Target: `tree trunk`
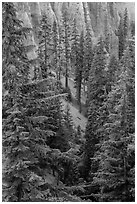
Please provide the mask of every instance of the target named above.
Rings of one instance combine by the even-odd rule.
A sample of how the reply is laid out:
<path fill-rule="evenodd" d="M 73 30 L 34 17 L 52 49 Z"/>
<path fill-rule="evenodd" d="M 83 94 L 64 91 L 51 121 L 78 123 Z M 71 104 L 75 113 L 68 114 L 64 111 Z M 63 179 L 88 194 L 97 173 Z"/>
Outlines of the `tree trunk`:
<path fill-rule="evenodd" d="M 45 35 L 45 65 L 44 74 L 44 78 L 47 78 L 47 47 L 46 34 Z M 46 32 L 46 31 L 45 30 L 45 32 Z"/>
<path fill-rule="evenodd" d="M 17 202 L 21 202 L 22 194 L 22 183 L 20 183 L 17 188 L 17 200 L 18 198 Z"/>
<path fill-rule="evenodd" d="M 68 88 L 68 74 L 67 69 L 66 67 L 65 80 L 65 88 Z"/>
<path fill-rule="evenodd" d="M 85 79 L 83 82 L 83 89 L 85 95 Z"/>
<path fill-rule="evenodd" d="M 81 89 L 82 77 L 82 73 L 80 71 L 78 82 L 78 99 L 79 111 L 81 114 Z"/>

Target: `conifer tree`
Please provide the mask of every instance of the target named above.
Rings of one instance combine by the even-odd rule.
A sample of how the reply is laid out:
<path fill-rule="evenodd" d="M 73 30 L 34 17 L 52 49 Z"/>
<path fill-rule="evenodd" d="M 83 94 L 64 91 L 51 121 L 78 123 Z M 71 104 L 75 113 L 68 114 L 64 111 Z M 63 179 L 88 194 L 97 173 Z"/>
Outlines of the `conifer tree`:
<path fill-rule="evenodd" d="M 118 69 L 119 71 L 118 66 L 119 68 L 118 61 L 114 55 L 112 55 L 110 59 L 110 61 L 108 65 L 107 74 L 107 78 L 106 89 L 107 95 L 111 90 L 111 89 L 114 84 L 116 80 L 116 71 L 118 75 Z"/>
<path fill-rule="evenodd" d="M 55 70 L 57 77 L 58 80 L 60 80 L 60 50 L 61 52 L 60 47 L 59 43 L 60 43 L 59 29 L 58 25 L 56 21 L 54 21 L 52 31 L 53 29 L 53 49 L 54 57 L 53 61 L 54 59 L 53 69 Z"/>
<path fill-rule="evenodd" d="M 106 100 L 106 85 L 105 87 L 106 81 L 106 52 L 103 40 L 101 38 L 98 43 L 96 47 L 96 51 L 95 52 L 91 70 L 90 71 L 89 81 L 88 88 L 88 120 L 85 135 L 86 140 L 85 147 L 85 175 L 88 179 L 90 170 L 93 175 L 97 170 L 97 165 L 95 161 L 94 163 L 94 154 L 96 153 L 97 149 L 97 144 L 99 143 L 101 135 L 98 132 L 98 130 L 104 122 L 102 121 L 105 121 L 106 113 L 104 113 L 102 109 L 104 101 Z M 91 179 L 92 181 L 93 176 L 92 174 Z"/>
<path fill-rule="evenodd" d="M 70 33 L 69 18 L 68 9 L 65 5 L 64 7 L 62 13 L 64 33 L 64 39 L 65 55 L 65 87 L 68 88 L 68 84 L 69 70 L 70 53 Z"/>
<path fill-rule="evenodd" d="M 60 134 L 63 132 L 63 126 L 61 123 L 61 114 L 59 98 L 62 96 L 56 91 L 51 89 L 57 86 L 53 82 L 36 80 L 37 81 L 28 83 L 29 62 L 27 58 L 23 43 L 25 31 L 22 27 L 22 23 L 17 18 L 15 9 L 13 3 L 3 3 L 3 82 L 4 86 L 3 101 L 3 108 L 8 107 L 4 110 L 3 119 L 3 196 L 3 201 L 18 202 L 28 202 L 72 200 L 80 200 L 76 197 L 73 197 L 69 190 L 65 188 L 65 186 L 61 185 L 62 167 L 64 171 L 66 165 L 74 162 L 70 153 L 65 154 L 60 151 L 66 151 L 67 141 L 64 145 L 65 137 Z M 51 142 L 51 138 L 54 139 L 54 143 Z M 63 166 L 63 161 L 66 164 Z M 10 81 L 8 79 L 10 75 Z"/>
<path fill-rule="evenodd" d="M 131 35 L 132 37 L 135 36 L 135 22 L 133 21 L 131 21 L 130 27 L 131 31 Z"/>
<path fill-rule="evenodd" d="M 49 68 L 49 56 L 50 58 L 49 54 L 52 47 L 51 41 L 52 33 L 51 25 L 48 18 L 46 14 L 44 16 L 43 14 L 40 24 L 39 33 L 38 35 L 39 39 L 39 43 L 38 54 L 41 68 L 42 72 L 42 77 L 45 78 L 47 77 L 47 73 Z"/>
<path fill-rule="evenodd" d="M 124 39 L 123 26 L 123 20 L 121 15 L 120 17 L 120 21 L 118 30 L 118 34 L 116 35 L 118 35 L 119 43 L 119 58 L 120 60 L 123 54 L 124 44 Z"/>
<path fill-rule="evenodd" d="M 64 120 L 64 125 L 66 130 L 66 134 L 68 138 L 69 139 L 67 140 L 72 142 L 74 138 L 74 126 L 72 118 L 70 111 L 69 103 L 68 105 L 67 103 L 64 113 L 64 118 L 63 116 Z"/>
<path fill-rule="evenodd" d="M 3 197 L 4 201 L 21 201 L 22 196 L 24 196 L 22 189 L 25 184 L 24 180 L 28 177 L 29 173 L 28 167 L 33 163 L 33 159 L 30 161 L 29 157 L 33 157 L 33 153 L 29 151 L 28 143 L 29 139 L 28 137 L 29 133 L 27 129 L 26 120 L 22 106 L 23 102 L 23 97 L 20 91 L 20 87 L 27 82 L 28 78 L 29 65 L 29 61 L 26 54 L 25 49 L 23 42 L 25 37 L 28 32 L 26 33 L 29 29 L 22 27 L 22 22 L 16 18 L 16 10 L 13 3 L 3 3 L 2 7 L 3 17 L 3 84 L 5 92 L 3 96 L 3 151 Z"/>
<path fill-rule="evenodd" d="M 107 138 L 104 138 L 104 141 L 101 146 L 102 153 L 101 153 L 99 158 L 100 162 L 99 169 L 94 180 L 95 183 L 100 185 L 100 192 L 99 197 L 102 199 L 99 201 L 111 201 L 129 202 L 134 201 L 135 197 L 134 193 L 135 183 L 134 171 L 135 165 L 134 145 L 135 121 L 135 116 L 134 81 L 134 70 L 135 66 L 134 61 L 134 40 L 130 40 L 121 62 L 121 74 L 117 75 L 117 80 L 113 86 L 108 99 L 107 106 L 109 111 L 109 115 L 107 120 L 104 126 L 105 126 Z"/>
<path fill-rule="evenodd" d="M 84 37 L 83 30 L 80 35 L 79 44 L 79 57 L 78 66 L 76 70 L 76 76 L 77 88 L 78 86 L 77 91 L 77 97 L 79 108 L 79 112 L 81 112 L 81 90 L 82 82 L 84 67 Z"/>
<path fill-rule="evenodd" d="M 105 46 L 108 53 L 110 53 L 110 36 L 109 25 L 107 12 L 105 13 L 104 26 L 104 32 L 105 42 Z"/>
<path fill-rule="evenodd" d="M 83 60 L 84 49 L 84 45 L 83 30 L 81 34 L 79 34 L 79 32 L 77 28 L 76 22 L 76 18 L 75 17 L 74 22 L 72 34 L 72 44 L 71 51 L 72 59 L 75 69 L 75 75 L 76 91 L 76 98 L 79 106 L 79 110 L 81 113 L 81 90 L 82 80 L 83 64 L 84 63 Z"/>
<path fill-rule="evenodd" d="M 124 11 L 123 24 L 123 29 L 125 42 L 126 42 L 128 35 L 128 34 L 129 30 L 128 32 L 129 27 L 129 23 L 128 10 L 126 7 Z"/>
<path fill-rule="evenodd" d="M 128 34 L 129 25 L 128 18 L 128 12 L 127 7 L 124 12 L 124 16 L 123 17 L 121 13 L 120 17 L 120 21 L 117 34 L 119 39 L 119 59 L 121 59 L 123 55 L 123 53 L 126 48 L 127 44 L 126 45 Z"/>
<path fill-rule="evenodd" d="M 71 39 L 72 43 L 71 49 L 72 63 L 74 63 L 75 68 L 76 66 L 78 61 L 79 47 L 79 37 L 80 35 L 77 27 L 76 18 L 74 18 L 72 28 L 72 35 Z"/>
<path fill-rule="evenodd" d="M 84 71 L 83 76 L 84 74 L 84 80 L 87 82 L 88 81 L 89 71 L 90 70 L 93 58 L 93 45 L 92 45 L 93 43 L 92 42 L 93 32 L 91 27 L 89 14 L 88 10 L 89 9 L 85 7 L 87 6 L 84 6 L 84 11 L 85 21 L 86 33 L 84 39 Z M 82 4 L 86 5 L 84 3 Z"/>

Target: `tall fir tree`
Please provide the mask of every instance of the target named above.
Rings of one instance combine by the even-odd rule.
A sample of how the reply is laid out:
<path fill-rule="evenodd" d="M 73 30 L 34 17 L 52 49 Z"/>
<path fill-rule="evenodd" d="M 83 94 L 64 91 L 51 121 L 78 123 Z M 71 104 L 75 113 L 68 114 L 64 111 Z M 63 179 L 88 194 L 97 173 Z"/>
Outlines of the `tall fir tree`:
<path fill-rule="evenodd" d="M 121 59 L 123 54 L 124 44 L 124 39 L 123 26 L 123 20 L 121 15 L 120 17 L 120 21 L 118 29 L 118 33 L 117 33 L 119 41 L 119 49 L 118 47 L 119 50 L 118 51 L 119 59 Z"/>
<path fill-rule="evenodd" d="M 84 47 L 84 43 L 83 30 L 81 34 L 79 32 L 77 28 L 76 19 L 75 17 L 74 19 L 72 35 L 72 42 L 71 51 L 72 61 L 74 65 L 75 69 L 75 76 L 76 92 L 76 96 L 77 102 L 79 106 L 79 110 L 81 113 L 81 91 L 82 79 L 83 65 L 84 61 L 83 63 Z"/>
<path fill-rule="evenodd" d="M 65 55 L 65 87 L 68 88 L 68 84 L 69 70 L 70 54 L 71 49 L 70 46 L 70 31 L 69 18 L 68 7 L 64 4 L 63 10 L 62 13 L 63 24 L 64 32 L 64 39 Z"/>
<path fill-rule="evenodd" d="M 38 55 L 41 69 L 42 73 L 42 77 L 45 78 L 47 78 L 48 69 L 50 68 L 49 65 L 50 67 L 49 63 L 50 53 L 52 49 L 52 42 L 51 44 L 52 33 L 51 22 L 50 24 L 49 19 L 46 14 L 44 15 L 43 15 L 41 20 L 40 23 L 40 27 L 38 33 L 39 40 Z"/>
<path fill-rule="evenodd" d="M 131 35 L 132 37 L 135 36 L 135 22 L 133 21 L 131 21 L 130 25 Z"/>
<path fill-rule="evenodd" d="M 114 84 L 116 80 L 116 72 L 118 75 L 119 66 L 117 58 L 113 55 L 110 57 L 110 60 L 108 66 L 107 72 L 107 76 L 106 91 L 108 95 L 110 91 L 111 91 L 112 87 Z"/>
<path fill-rule="evenodd" d="M 126 7 L 124 11 L 124 17 L 121 13 L 120 16 L 120 21 L 118 29 L 118 32 L 115 33 L 117 34 L 119 41 L 119 59 L 121 59 L 123 55 L 124 50 L 126 49 L 127 43 L 126 44 L 128 36 L 129 22 L 128 11 Z"/>
<path fill-rule="evenodd" d="M 33 157 L 33 153 L 31 154 L 28 147 L 28 132 L 26 126 L 26 119 L 24 115 L 22 106 L 23 102 L 23 97 L 20 91 L 22 84 L 26 83 L 28 79 L 29 65 L 29 61 L 26 54 L 24 44 L 24 39 L 28 32 L 26 34 L 26 28 L 23 28 L 21 21 L 17 19 L 15 7 L 13 3 L 3 3 L 2 7 L 3 21 L 3 58 L 3 84 L 4 88 L 3 101 L 3 159 L 3 195 L 4 201 L 21 201 L 22 194 L 23 182 L 27 176 L 27 169 L 29 165 L 29 157 Z"/>
<path fill-rule="evenodd" d="M 59 30 L 58 25 L 56 21 L 54 21 L 52 31 L 53 29 L 53 49 L 54 57 L 53 61 L 54 61 L 53 67 L 54 65 L 53 69 L 55 70 L 57 77 L 58 81 L 60 78 L 60 74 L 59 65 L 60 67 L 59 63 L 59 59 L 60 55 L 59 50 L 60 52 L 59 47 Z"/>
<path fill-rule="evenodd" d="M 134 60 L 134 39 L 128 42 L 128 46 L 121 61 L 121 73 L 117 77 L 117 81 L 115 82 L 109 95 L 107 107 L 108 107 L 109 115 L 107 120 L 104 126 L 106 132 L 107 138 L 104 138 L 104 141 L 101 146 L 102 153 L 100 155 L 100 162 L 99 169 L 94 180 L 95 183 L 100 185 L 100 191 L 99 198 L 101 198 L 100 202 L 101 201 L 126 202 L 133 202 L 135 198 L 135 176 L 134 172 L 135 164 L 134 139 L 135 129 L 135 101 L 134 77 L 135 79 L 134 71 L 135 67 Z"/>
<path fill-rule="evenodd" d="M 63 133 L 63 126 L 61 120 L 61 112 L 60 99 L 61 95 L 55 90 L 56 86 L 50 79 L 40 81 L 38 80 L 28 83 L 29 60 L 27 59 L 26 52 L 24 49 L 24 37 L 28 29 L 22 28 L 22 22 L 17 19 L 16 14 L 16 10 L 13 3 L 3 3 L 3 83 L 4 87 L 3 96 L 3 106 L 4 110 L 3 119 L 3 194 L 3 201 L 12 202 L 56 201 L 79 200 L 79 198 L 73 197 L 69 190 L 65 188 L 61 181 L 64 181 L 63 176 L 63 172 L 68 164 L 70 167 L 66 174 L 71 176 L 72 165 L 75 161 L 69 152 L 65 153 L 63 151 L 69 150 L 68 144 Z"/>
<path fill-rule="evenodd" d="M 88 85 L 88 120 L 85 135 L 86 140 L 85 147 L 85 177 L 90 179 L 92 180 L 94 174 L 97 170 L 98 166 L 94 160 L 94 155 L 96 152 L 98 148 L 97 149 L 97 144 L 99 143 L 101 135 L 98 132 L 98 130 L 102 124 L 105 119 L 106 115 L 102 110 L 103 104 L 106 99 L 106 53 L 107 53 L 102 39 L 101 37 L 96 47 L 96 51 L 95 52 L 91 70 L 90 69 L 90 73 Z M 91 170 L 92 175 L 91 178 L 89 176 Z"/>
<path fill-rule="evenodd" d="M 110 34 L 109 25 L 109 21 L 107 12 L 105 13 L 104 22 L 104 36 L 105 40 L 104 38 L 105 44 L 105 46 L 108 53 L 110 53 L 110 46 L 111 48 L 110 41 Z"/>
<path fill-rule="evenodd" d="M 128 10 L 126 7 L 124 11 L 123 24 L 123 28 L 125 43 L 127 41 L 129 30 L 129 19 Z"/>
<path fill-rule="evenodd" d="M 79 112 L 81 112 L 81 93 L 82 81 L 83 77 L 84 65 L 84 35 L 83 30 L 80 35 L 79 44 L 79 55 L 78 66 L 76 70 L 76 75 L 77 91 L 77 97 L 79 108 Z"/>
<path fill-rule="evenodd" d="M 86 31 L 84 39 L 84 64 L 83 77 L 85 82 L 87 82 L 88 81 L 89 71 L 90 70 L 93 58 L 93 45 L 92 41 L 93 33 L 91 26 L 89 14 L 88 7 L 87 8 L 85 3 L 83 3 L 84 7 L 84 11 L 85 23 L 85 29 Z"/>

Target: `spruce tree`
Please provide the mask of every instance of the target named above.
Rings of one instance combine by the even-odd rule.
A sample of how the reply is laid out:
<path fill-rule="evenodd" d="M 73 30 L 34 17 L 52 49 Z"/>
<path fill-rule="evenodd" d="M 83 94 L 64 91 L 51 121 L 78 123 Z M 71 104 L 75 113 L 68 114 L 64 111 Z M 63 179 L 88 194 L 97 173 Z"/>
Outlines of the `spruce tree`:
<path fill-rule="evenodd" d="M 60 71 L 61 73 L 60 66 L 60 50 L 61 52 L 60 47 L 60 43 L 59 28 L 58 23 L 55 21 L 54 20 L 52 31 L 53 29 L 53 49 L 54 57 L 53 62 L 54 60 L 53 67 L 54 65 L 53 69 L 55 70 L 57 77 L 58 80 L 60 80 L 60 73 L 61 75 Z"/>
<path fill-rule="evenodd" d="M 17 18 L 15 9 L 13 3 L 3 3 L 3 84 L 4 88 L 3 95 L 3 156 L 3 201 L 14 202 L 60 201 L 71 200 L 79 200 L 78 198 L 73 196 L 68 189 L 67 190 L 60 180 L 63 180 L 62 169 L 64 171 L 66 164 L 74 164 L 74 160 L 69 152 L 65 154 L 63 151 L 66 151 L 67 143 L 64 134 L 62 137 L 63 128 L 61 116 L 61 108 L 59 100 L 62 96 L 55 90 L 56 84 L 49 80 L 37 80 L 28 83 L 29 60 L 27 58 L 23 43 L 25 30 L 22 27 L 22 23 Z M 66 143 L 63 144 L 64 140 Z"/>
<path fill-rule="evenodd" d="M 126 7 L 124 11 L 123 24 L 123 28 L 125 43 L 128 37 L 129 29 L 128 31 L 129 27 L 129 23 L 128 10 Z"/>
<path fill-rule="evenodd" d="M 76 92 L 76 96 L 77 102 L 79 106 L 79 110 L 81 113 L 81 90 L 82 80 L 83 64 L 84 62 L 83 61 L 84 47 L 83 42 L 84 44 L 83 34 L 83 30 L 81 34 L 79 34 L 79 32 L 77 28 L 76 22 L 76 18 L 74 18 L 74 21 L 72 35 L 72 42 L 71 53 L 72 59 L 75 69 L 75 76 Z"/>
<path fill-rule="evenodd" d="M 128 13 L 127 7 L 124 12 L 124 17 L 121 13 L 120 17 L 120 21 L 118 29 L 118 32 L 116 33 L 118 37 L 119 41 L 119 59 L 121 59 L 123 55 L 124 50 L 126 49 L 127 43 L 126 44 L 128 36 L 129 23 L 128 20 L 129 22 Z"/>
<path fill-rule="evenodd" d="M 96 47 L 96 49 L 93 60 L 92 67 L 90 71 L 90 73 L 88 85 L 88 120 L 85 135 L 86 140 L 85 147 L 85 177 L 90 179 L 92 180 L 94 174 L 97 170 L 97 166 L 98 166 L 94 160 L 94 155 L 96 152 L 98 148 L 97 149 L 97 144 L 99 143 L 101 136 L 98 131 L 99 128 L 103 125 L 106 115 L 107 114 L 102 111 L 104 101 L 106 100 L 106 62 L 106 52 L 103 40 L 101 38 L 98 43 Z M 92 175 L 91 178 L 89 176 L 90 170 Z"/>
<path fill-rule="evenodd" d="M 108 53 L 110 53 L 110 35 L 109 24 L 108 20 L 109 22 L 107 13 L 105 13 L 104 22 L 104 35 L 105 41 L 104 39 L 105 43 L 105 46 Z"/>
<path fill-rule="evenodd" d="M 109 62 L 107 72 L 107 76 L 106 91 L 108 95 L 110 91 L 111 91 L 112 87 L 114 84 L 116 80 L 116 72 L 118 75 L 119 66 L 118 61 L 114 55 L 112 55 Z"/>
<path fill-rule="evenodd" d="M 101 152 L 99 160 L 100 162 L 99 169 L 94 179 L 95 183 L 100 185 L 100 193 L 99 195 L 100 201 L 127 202 L 134 201 L 135 197 L 134 193 L 135 183 L 135 176 L 134 172 L 135 164 L 134 145 L 135 123 L 135 101 L 134 76 L 135 78 L 134 71 L 135 66 L 134 61 L 134 40 L 128 41 L 128 46 L 125 52 L 121 62 L 121 73 L 117 76 L 117 80 L 114 84 L 108 98 L 107 105 L 109 113 L 108 118 L 104 125 L 106 134 L 107 136 L 101 146 L 102 154 Z"/>
<path fill-rule="evenodd" d="M 87 6 L 84 6 L 84 12 L 85 20 L 85 24 L 86 32 L 84 38 L 84 68 L 83 73 L 84 81 L 86 82 L 88 81 L 89 71 L 91 68 L 91 66 L 93 58 L 93 42 L 92 44 L 93 33 L 90 22 L 89 11 L 88 13 L 88 8 L 85 7 Z M 84 3 L 82 4 L 86 5 Z"/>
<path fill-rule="evenodd" d="M 80 35 L 79 44 L 79 56 L 78 65 L 76 71 L 76 76 L 77 88 L 78 86 L 77 91 L 77 97 L 79 108 L 79 112 L 81 112 L 81 89 L 83 76 L 84 64 L 84 37 L 83 30 Z"/>
<path fill-rule="evenodd" d="M 70 111 L 70 108 L 68 103 L 65 108 L 64 115 L 63 119 L 64 117 L 64 126 L 66 130 L 66 135 L 68 139 L 68 141 L 69 141 L 73 142 L 74 138 L 74 126 L 72 118 Z"/>
<path fill-rule="evenodd" d="M 33 162 L 33 158 L 31 162 L 28 157 L 33 157 L 33 153 L 29 151 L 28 143 L 29 139 L 28 137 L 29 133 L 27 129 L 26 120 L 25 116 L 23 112 L 24 111 L 22 107 L 23 101 L 22 95 L 20 91 L 22 84 L 27 82 L 28 79 L 29 63 L 24 47 L 23 41 L 28 32 L 26 34 L 27 29 L 22 27 L 22 22 L 16 18 L 16 10 L 13 3 L 3 3 L 2 7 L 3 21 L 3 76 L 3 85 L 4 89 L 3 100 L 3 201 L 21 201 L 21 198 L 24 194 L 22 190 L 24 184 L 23 183 L 26 178 L 28 178 L 29 172 L 28 168 Z"/>
<path fill-rule="evenodd" d="M 64 39 L 65 55 L 65 87 L 68 88 L 68 84 L 69 70 L 70 54 L 70 32 L 69 19 L 69 15 L 67 6 L 64 5 L 62 13 L 63 24 L 64 34 Z"/>
<path fill-rule="evenodd" d="M 130 25 L 131 35 L 132 37 L 135 36 L 135 22 L 133 21 L 131 21 Z"/>
<path fill-rule="evenodd" d="M 42 72 L 42 77 L 45 78 L 47 77 L 48 70 L 49 68 L 49 64 L 50 52 L 52 48 L 51 40 L 52 34 L 52 32 L 51 25 L 48 18 L 46 14 L 44 15 L 43 15 L 41 20 L 40 23 L 39 32 L 38 30 L 39 43 L 38 54 L 40 65 Z"/>
<path fill-rule="evenodd" d="M 118 29 L 118 33 L 119 45 L 119 51 L 118 49 L 119 54 L 119 58 L 120 60 L 123 54 L 124 46 L 124 39 L 123 26 L 123 20 L 121 15 L 120 17 L 120 21 Z"/>

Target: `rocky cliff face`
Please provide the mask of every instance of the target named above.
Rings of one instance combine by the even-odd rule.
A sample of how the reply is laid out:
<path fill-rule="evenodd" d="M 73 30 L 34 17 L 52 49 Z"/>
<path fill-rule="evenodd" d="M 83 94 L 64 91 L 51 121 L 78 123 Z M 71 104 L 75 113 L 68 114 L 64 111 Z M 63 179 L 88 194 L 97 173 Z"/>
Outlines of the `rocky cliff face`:
<path fill-rule="evenodd" d="M 71 20 L 75 17 L 76 17 L 78 27 L 80 31 L 85 29 L 85 23 L 84 12 L 86 11 L 88 14 L 89 27 L 90 25 L 93 32 L 93 40 L 95 44 L 99 36 L 104 33 L 105 25 L 105 20 L 107 19 L 108 26 L 110 30 L 111 34 L 112 46 L 112 53 L 116 52 L 118 44 L 118 40 L 114 32 L 118 26 L 119 22 L 119 13 L 121 10 L 123 11 L 125 7 L 128 7 L 130 16 L 131 19 L 134 20 L 134 3 L 118 3 L 108 2 L 110 3 L 104 2 L 87 2 L 89 3 L 83 2 L 85 3 L 79 2 L 16 2 L 15 4 L 17 8 L 18 16 L 24 23 L 25 27 L 31 27 L 33 30 L 29 36 L 28 37 L 25 43 L 28 45 L 33 45 L 35 46 L 33 50 L 29 53 L 28 54 L 31 59 L 37 58 L 36 57 L 36 50 L 38 45 L 37 30 L 41 17 L 45 12 L 49 18 L 52 24 L 54 20 L 58 21 L 59 24 L 61 24 L 61 19 L 63 7 L 67 5 Z"/>

